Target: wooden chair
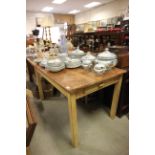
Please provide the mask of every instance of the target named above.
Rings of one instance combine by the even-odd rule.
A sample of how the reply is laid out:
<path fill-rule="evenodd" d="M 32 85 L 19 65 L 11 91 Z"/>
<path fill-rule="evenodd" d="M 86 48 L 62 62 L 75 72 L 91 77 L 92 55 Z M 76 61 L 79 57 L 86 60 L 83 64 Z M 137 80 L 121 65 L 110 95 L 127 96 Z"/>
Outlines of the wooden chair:
<path fill-rule="evenodd" d="M 37 124 L 30 104 L 30 97 L 34 96 L 33 95 L 31 91 L 30 90 L 26 90 L 26 151 L 27 155 L 31 154 L 28 152 L 30 152 L 29 148 L 30 144 L 32 138 Z"/>

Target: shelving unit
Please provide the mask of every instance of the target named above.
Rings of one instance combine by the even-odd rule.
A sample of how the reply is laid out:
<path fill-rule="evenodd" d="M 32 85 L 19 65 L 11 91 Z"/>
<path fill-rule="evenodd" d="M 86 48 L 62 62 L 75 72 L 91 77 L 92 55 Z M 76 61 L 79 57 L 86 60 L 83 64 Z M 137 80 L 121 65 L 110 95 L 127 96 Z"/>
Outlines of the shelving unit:
<path fill-rule="evenodd" d="M 79 45 L 81 49 L 85 51 L 99 52 L 105 48 L 109 42 L 111 45 L 115 45 L 128 46 L 129 44 L 129 21 L 122 21 L 120 25 L 115 25 L 115 28 L 113 25 L 113 28 L 109 28 L 109 26 L 105 27 L 98 27 L 97 26 L 96 31 L 90 32 L 84 32 L 85 27 L 81 24 L 79 25 L 69 26 L 68 33 L 68 37 L 71 38 L 73 43 L 75 47 Z M 78 30 L 78 31 L 75 30 L 79 29 Z M 104 30 L 101 30 L 102 29 Z"/>

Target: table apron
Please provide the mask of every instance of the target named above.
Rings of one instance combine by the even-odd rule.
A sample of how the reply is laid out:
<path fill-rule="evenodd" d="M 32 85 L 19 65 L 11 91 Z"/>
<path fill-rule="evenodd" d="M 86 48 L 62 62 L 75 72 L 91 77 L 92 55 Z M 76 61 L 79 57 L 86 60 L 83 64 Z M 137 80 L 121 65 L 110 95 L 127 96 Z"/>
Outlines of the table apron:
<path fill-rule="evenodd" d="M 85 89 L 78 91 L 80 92 L 76 92 L 76 98 L 78 99 L 88 95 L 102 89 L 111 85 L 118 83 L 119 79 L 120 78 L 115 79 L 117 78 L 110 80 L 107 82 L 101 83 L 93 86 L 87 87 L 89 88 L 83 88 Z"/>

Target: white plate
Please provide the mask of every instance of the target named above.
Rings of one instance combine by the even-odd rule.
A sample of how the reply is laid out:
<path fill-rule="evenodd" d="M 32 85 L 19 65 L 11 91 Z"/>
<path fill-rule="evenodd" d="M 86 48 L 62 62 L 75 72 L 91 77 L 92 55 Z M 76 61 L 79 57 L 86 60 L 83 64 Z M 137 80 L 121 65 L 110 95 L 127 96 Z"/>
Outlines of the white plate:
<path fill-rule="evenodd" d="M 64 69 L 65 67 L 63 64 L 62 66 L 56 67 L 54 67 L 46 66 L 46 69 L 53 72 L 58 72 Z"/>
<path fill-rule="evenodd" d="M 81 62 L 80 64 L 72 65 L 67 64 L 69 65 L 66 65 L 66 68 L 76 68 L 81 66 Z"/>

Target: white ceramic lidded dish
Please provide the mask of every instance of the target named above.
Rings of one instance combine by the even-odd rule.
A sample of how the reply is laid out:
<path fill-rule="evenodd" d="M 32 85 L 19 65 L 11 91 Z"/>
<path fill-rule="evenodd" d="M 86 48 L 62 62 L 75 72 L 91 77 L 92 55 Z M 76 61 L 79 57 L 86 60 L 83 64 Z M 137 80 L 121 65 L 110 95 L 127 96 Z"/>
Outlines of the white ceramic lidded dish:
<path fill-rule="evenodd" d="M 107 71 L 106 65 L 102 64 L 96 64 L 94 67 L 95 74 L 96 72 L 99 76 L 100 75 Z"/>
<path fill-rule="evenodd" d="M 67 68 L 76 68 L 81 66 L 81 62 L 80 59 L 75 58 L 77 59 L 74 58 L 70 58 L 68 57 L 65 62 Z"/>
<path fill-rule="evenodd" d="M 82 63 L 82 67 L 87 70 L 91 69 L 92 65 L 92 61 L 90 60 L 84 60 Z"/>
<path fill-rule="evenodd" d="M 96 57 L 89 52 L 87 52 L 87 54 L 81 58 L 82 61 L 89 60 L 93 62 L 96 58 Z"/>
<path fill-rule="evenodd" d="M 50 67 L 58 67 L 64 65 L 64 63 L 61 59 L 57 58 L 52 59 L 47 61 L 47 66 Z"/>
<path fill-rule="evenodd" d="M 98 54 L 97 59 L 100 60 L 110 60 L 117 59 L 117 55 L 111 52 L 110 52 L 108 48 L 105 48 L 105 51 L 102 52 Z"/>
<path fill-rule="evenodd" d="M 70 52 L 70 57 L 73 58 L 80 58 L 85 55 L 84 51 L 80 50 L 78 46 L 77 49 L 72 52 L 71 54 Z"/>
<path fill-rule="evenodd" d="M 106 48 L 105 51 L 102 52 L 98 54 L 97 59 L 95 61 L 96 63 L 100 63 L 105 64 L 108 68 L 109 69 L 110 69 L 115 66 L 117 65 L 118 60 L 117 59 L 117 55 L 111 52 L 110 52 L 108 48 Z"/>

